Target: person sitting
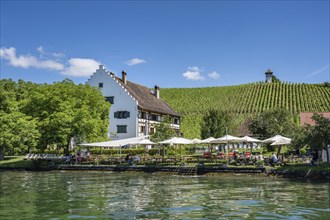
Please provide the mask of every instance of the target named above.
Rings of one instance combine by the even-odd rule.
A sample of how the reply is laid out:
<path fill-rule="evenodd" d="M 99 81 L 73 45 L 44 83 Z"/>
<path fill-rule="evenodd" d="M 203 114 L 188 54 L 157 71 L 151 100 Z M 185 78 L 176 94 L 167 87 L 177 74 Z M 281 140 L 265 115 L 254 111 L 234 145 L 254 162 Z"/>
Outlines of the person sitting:
<path fill-rule="evenodd" d="M 81 164 L 83 158 L 82 157 L 80 153 L 78 153 L 77 158 L 77 163 L 80 164 Z"/>
<path fill-rule="evenodd" d="M 312 156 L 311 165 L 317 165 L 318 157 L 318 151 L 313 151 Z"/>
<path fill-rule="evenodd" d="M 237 155 L 237 151 L 235 149 L 234 154 L 234 160 L 236 160 L 238 156 Z"/>
<path fill-rule="evenodd" d="M 269 163 L 271 166 L 278 162 L 278 158 L 277 157 L 273 152 L 270 160 Z"/>
<path fill-rule="evenodd" d="M 64 163 L 66 164 L 70 164 L 71 162 L 71 156 L 72 155 L 68 154 L 65 156 L 65 160 Z"/>
<path fill-rule="evenodd" d="M 132 164 L 131 161 L 132 163 L 132 159 L 130 155 L 131 154 L 127 154 L 125 158 L 125 161 L 128 162 L 129 165 L 133 165 Z"/>
<path fill-rule="evenodd" d="M 139 155 L 135 155 L 133 158 L 133 160 L 137 162 L 138 164 L 140 161 L 140 156 Z"/>
<path fill-rule="evenodd" d="M 257 160 L 259 161 L 263 161 L 264 159 L 264 158 L 261 152 L 259 152 L 257 156 Z"/>

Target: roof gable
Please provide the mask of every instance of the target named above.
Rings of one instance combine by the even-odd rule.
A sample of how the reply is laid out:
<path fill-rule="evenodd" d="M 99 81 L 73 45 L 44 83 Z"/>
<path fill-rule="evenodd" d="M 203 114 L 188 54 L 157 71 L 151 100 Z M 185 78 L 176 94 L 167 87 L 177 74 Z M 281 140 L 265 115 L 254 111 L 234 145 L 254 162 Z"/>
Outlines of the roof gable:
<path fill-rule="evenodd" d="M 134 98 L 138 101 L 138 105 L 141 109 L 163 114 L 174 116 L 179 116 L 181 115 L 174 110 L 173 110 L 171 106 L 168 105 L 165 101 L 160 98 L 159 99 L 153 94 L 151 92 L 147 87 L 131 82 L 127 80 L 125 85 L 123 82 L 119 77 L 115 77 L 115 79 L 121 83 Z"/>

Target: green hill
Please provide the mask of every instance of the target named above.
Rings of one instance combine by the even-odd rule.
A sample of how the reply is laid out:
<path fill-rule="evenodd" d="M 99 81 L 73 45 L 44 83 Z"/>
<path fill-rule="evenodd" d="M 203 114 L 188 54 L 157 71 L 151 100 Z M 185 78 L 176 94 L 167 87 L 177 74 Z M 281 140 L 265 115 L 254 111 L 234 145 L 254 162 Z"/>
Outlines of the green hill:
<path fill-rule="evenodd" d="M 181 125 L 181 129 L 185 137 L 194 138 L 200 136 L 200 124 L 203 114 L 210 109 L 217 109 L 231 112 L 236 114 L 237 123 L 242 123 L 248 117 L 261 112 L 277 108 L 283 108 L 289 110 L 292 114 L 297 115 L 301 112 L 330 112 L 330 87 L 326 87 L 325 84 L 305 84 L 283 83 L 269 83 L 257 82 L 259 83 L 246 84 L 233 86 L 198 88 L 167 88 L 161 89 L 161 97 L 173 107 L 177 111 L 182 114 Z"/>

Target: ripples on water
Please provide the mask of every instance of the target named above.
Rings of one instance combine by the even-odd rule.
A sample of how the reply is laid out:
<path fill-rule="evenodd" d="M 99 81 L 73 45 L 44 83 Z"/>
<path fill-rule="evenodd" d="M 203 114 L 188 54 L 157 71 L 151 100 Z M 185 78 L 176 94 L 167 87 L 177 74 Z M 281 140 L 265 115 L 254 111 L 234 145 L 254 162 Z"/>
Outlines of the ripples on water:
<path fill-rule="evenodd" d="M 184 177 L 159 174 L 101 172 L 56 172 L 0 172 L 0 219 L 135 219 L 325 219 L 330 220 L 330 191 L 329 182 L 291 181 L 270 177 L 239 175 L 212 176 L 198 177 Z"/>

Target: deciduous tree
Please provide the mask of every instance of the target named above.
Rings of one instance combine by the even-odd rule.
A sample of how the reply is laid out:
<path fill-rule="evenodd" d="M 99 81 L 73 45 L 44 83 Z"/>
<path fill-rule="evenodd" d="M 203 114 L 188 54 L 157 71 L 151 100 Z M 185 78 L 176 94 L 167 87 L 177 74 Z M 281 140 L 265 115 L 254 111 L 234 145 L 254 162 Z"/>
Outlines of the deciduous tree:
<path fill-rule="evenodd" d="M 169 117 L 164 116 L 163 119 L 163 121 L 155 126 L 155 131 L 152 135 L 151 133 L 151 140 L 155 142 L 159 142 L 164 140 L 169 139 L 175 136 L 176 136 L 175 130 L 170 127 L 171 121 Z"/>
<path fill-rule="evenodd" d="M 233 118 L 231 114 L 225 111 L 211 110 L 209 110 L 203 117 L 203 119 L 201 125 L 201 138 L 204 139 L 210 137 L 218 138 L 225 135 L 226 133 L 226 128 L 232 134 L 234 134 L 236 130 L 235 127 Z"/>

